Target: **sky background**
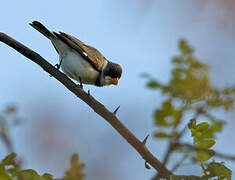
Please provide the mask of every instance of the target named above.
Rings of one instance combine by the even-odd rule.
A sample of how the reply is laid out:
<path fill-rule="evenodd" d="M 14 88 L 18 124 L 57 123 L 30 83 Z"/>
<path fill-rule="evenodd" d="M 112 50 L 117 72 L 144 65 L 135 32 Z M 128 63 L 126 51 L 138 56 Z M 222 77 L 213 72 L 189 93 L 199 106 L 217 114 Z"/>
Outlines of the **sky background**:
<path fill-rule="evenodd" d="M 118 87 L 102 87 L 84 86 L 85 90 L 90 89 L 92 95 L 105 105 L 109 110 L 114 110 L 119 104 L 121 107 L 117 116 L 139 139 L 143 139 L 147 134 L 153 134 L 153 110 L 161 105 L 163 99 L 159 93 L 149 90 L 145 86 L 146 80 L 140 77 L 141 73 L 147 72 L 166 84 L 170 77 L 171 65 L 170 61 L 172 57 L 178 54 L 177 43 L 180 38 L 185 38 L 195 48 L 197 57 L 209 65 L 212 85 L 216 87 L 222 87 L 235 84 L 234 68 L 235 46 L 235 14 L 234 10 L 235 4 L 233 0 L 180 0 L 176 1 L 166 0 L 120 0 L 116 1 L 104 0 L 95 1 L 91 0 L 55 1 L 38 1 L 24 0 L 20 1 L 2 1 L 0 15 L 1 19 L 0 31 L 6 33 L 34 50 L 54 65 L 58 62 L 58 55 L 48 40 L 27 24 L 36 19 L 40 21 L 53 31 L 63 31 L 77 37 L 86 43 L 95 47 L 101 51 L 107 59 L 119 63 L 123 69 L 123 74 Z M 0 74 L 1 87 L 0 92 L 0 105 L 2 109 L 9 104 L 16 104 L 19 109 L 19 113 L 22 120 L 20 125 L 12 129 L 11 136 L 15 151 L 23 161 L 23 167 L 35 169 L 41 174 L 47 172 L 59 177 L 68 168 L 70 156 L 74 153 L 79 153 L 81 161 L 86 164 L 85 172 L 88 180 L 99 180 L 120 179 L 127 180 L 134 179 L 138 180 L 149 179 L 156 173 L 153 169 L 149 170 L 144 168 L 144 162 L 136 151 L 115 132 L 112 127 L 90 109 L 84 102 L 77 98 L 58 82 L 36 65 L 6 45 L 0 44 L 0 59 L 2 63 Z M 214 150 L 235 155 L 235 143 L 231 143 L 235 128 L 234 112 L 227 113 L 217 112 L 218 116 L 226 119 L 228 123 L 223 132 L 219 137 Z M 160 159 L 163 157 L 166 146 L 165 142 L 150 138 L 147 145 L 152 153 Z M 200 167 L 187 164 L 180 168 L 176 173 L 183 174 L 200 174 Z M 7 152 L 3 144 L 0 144 L 0 158 L 6 157 Z M 225 162 L 231 169 L 235 171 L 235 164 Z M 184 140 L 191 140 L 190 136 Z"/>

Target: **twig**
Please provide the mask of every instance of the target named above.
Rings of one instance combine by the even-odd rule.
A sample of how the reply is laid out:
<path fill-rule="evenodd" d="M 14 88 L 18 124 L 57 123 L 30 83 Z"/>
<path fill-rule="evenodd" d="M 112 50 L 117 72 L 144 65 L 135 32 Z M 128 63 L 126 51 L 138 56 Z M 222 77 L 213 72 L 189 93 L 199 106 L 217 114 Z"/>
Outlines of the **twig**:
<path fill-rule="evenodd" d="M 181 160 L 174 165 L 171 171 L 174 172 L 177 170 L 188 157 L 189 155 L 188 154 L 184 154 L 184 155 Z"/>
<path fill-rule="evenodd" d="M 189 144 L 183 143 L 177 143 L 176 146 L 179 147 L 184 147 L 194 151 L 199 151 L 211 154 L 212 152 L 214 155 L 214 156 L 224 159 L 232 161 L 235 161 L 235 156 L 231 155 L 227 155 L 219 152 L 214 151 L 214 150 L 202 148 L 194 146 Z"/>
<path fill-rule="evenodd" d="M 173 144 L 171 141 L 168 145 L 168 147 L 163 159 L 162 163 L 165 165 L 166 165 L 174 148 L 173 149 Z"/>
<path fill-rule="evenodd" d="M 94 110 L 98 114 L 106 120 L 124 139 L 141 155 L 143 159 L 147 162 L 161 174 L 165 176 L 168 176 L 172 174 L 145 146 L 144 147 L 141 141 L 137 139 L 135 135 L 121 123 L 115 115 L 107 109 L 106 109 L 104 105 L 99 102 L 90 95 L 89 97 L 86 92 L 80 88 L 76 88 L 76 84 L 71 80 L 63 73 L 59 71 L 38 54 L 17 41 L 3 33 L 0 33 L 0 41 L 15 49 L 17 51 L 37 64 L 44 70 L 50 74 L 59 81 L 69 90 L 82 100 Z"/>
<path fill-rule="evenodd" d="M 182 137 L 186 132 L 188 128 L 187 124 L 180 132 L 178 136 L 172 140 L 170 142 L 168 146 L 168 148 L 165 155 L 163 159 L 163 164 L 166 165 L 169 159 L 171 154 L 174 150 L 175 148 L 175 144 L 179 142 Z M 181 114 L 179 118 L 182 118 L 184 112 L 188 109 L 188 105 L 186 104 L 183 108 Z M 199 111 L 197 111 L 194 116 L 195 119 L 199 116 L 201 112 Z M 176 128 L 177 127 L 175 127 L 172 132 L 172 134 L 173 134 Z"/>
<path fill-rule="evenodd" d="M 5 131 L 1 131 L 3 132 L 0 132 L 0 137 L 5 144 L 9 153 L 12 153 L 13 151 L 13 146 L 9 136 L 7 135 Z"/>

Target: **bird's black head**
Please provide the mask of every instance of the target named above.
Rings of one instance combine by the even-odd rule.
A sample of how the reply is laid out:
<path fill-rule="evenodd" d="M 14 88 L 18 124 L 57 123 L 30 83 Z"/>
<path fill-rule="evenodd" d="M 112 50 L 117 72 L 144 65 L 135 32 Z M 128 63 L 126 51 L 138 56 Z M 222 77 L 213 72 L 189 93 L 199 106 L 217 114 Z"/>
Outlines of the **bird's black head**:
<path fill-rule="evenodd" d="M 122 74 L 122 70 L 121 66 L 115 63 L 109 62 L 108 60 L 108 63 L 104 70 L 103 69 L 104 81 L 104 85 L 109 85 L 113 84 L 116 85 L 118 84 L 118 80 L 120 79 Z"/>
<path fill-rule="evenodd" d="M 110 76 L 112 78 L 116 78 L 120 79 L 122 73 L 122 69 L 120 65 L 115 63 L 109 62 L 108 63 L 105 69 L 104 70 L 104 75 L 106 76 Z"/>

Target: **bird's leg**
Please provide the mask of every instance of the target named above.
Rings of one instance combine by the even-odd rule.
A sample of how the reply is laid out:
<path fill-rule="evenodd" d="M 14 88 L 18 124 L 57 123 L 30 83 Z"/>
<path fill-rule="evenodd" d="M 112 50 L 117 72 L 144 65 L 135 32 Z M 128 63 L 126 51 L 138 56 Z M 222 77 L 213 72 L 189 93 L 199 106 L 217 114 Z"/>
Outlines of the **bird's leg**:
<path fill-rule="evenodd" d="M 60 56 L 59 64 L 55 64 L 54 67 L 58 70 L 59 70 L 62 62 L 62 57 Z M 52 77 L 52 75 L 49 76 Z"/>
<path fill-rule="evenodd" d="M 79 85 L 82 90 L 83 88 L 83 86 L 81 77 L 79 77 L 79 82 L 80 84 Z"/>
<path fill-rule="evenodd" d="M 60 56 L 59 63 L 60 64 L 55 64 L 55 67 L 59 70 L 62 62 L 62 58 L 63 60 L 62 56 Z"/>

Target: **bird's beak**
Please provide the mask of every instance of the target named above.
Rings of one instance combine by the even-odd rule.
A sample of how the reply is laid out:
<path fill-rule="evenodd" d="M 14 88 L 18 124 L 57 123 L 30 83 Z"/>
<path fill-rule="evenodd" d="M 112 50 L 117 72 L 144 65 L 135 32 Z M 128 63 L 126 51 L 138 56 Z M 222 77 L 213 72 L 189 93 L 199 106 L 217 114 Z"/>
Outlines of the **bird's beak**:
<path fill-rule="evenodd" d="M 116 85 L 118 85 L 119 78 L 112 78 L 111 83 L 111 84 Z"/>

